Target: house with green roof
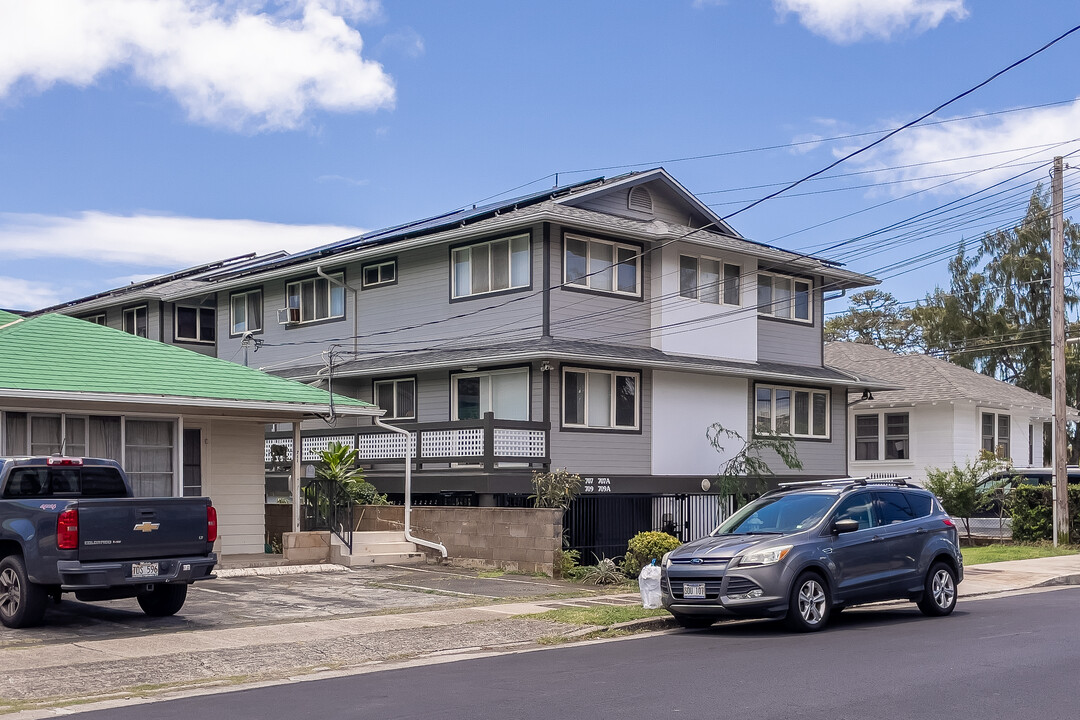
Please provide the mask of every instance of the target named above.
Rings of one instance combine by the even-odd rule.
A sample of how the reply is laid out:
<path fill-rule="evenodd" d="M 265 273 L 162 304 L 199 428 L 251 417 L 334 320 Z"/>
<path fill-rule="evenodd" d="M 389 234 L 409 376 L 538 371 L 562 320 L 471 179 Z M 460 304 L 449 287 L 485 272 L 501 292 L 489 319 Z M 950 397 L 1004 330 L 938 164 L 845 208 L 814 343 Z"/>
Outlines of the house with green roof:
<path fill-rule="evenodd" d="M 137 496 L 208 495 L 219 512 L 219 551 L 224 554 L 262 552 L 265 540 L 265 425 L 272 423 L 292 423 L 297 428 L 304 419 L 375 416 L 382 414 L 374 405 L 215 358 L 64 315 L 46 314 L 25 318 L 0 310 L 0 454 L 17 456 L 62 453 L 73 456 L 107 457 L 119 461 L 130 476 Z"/>

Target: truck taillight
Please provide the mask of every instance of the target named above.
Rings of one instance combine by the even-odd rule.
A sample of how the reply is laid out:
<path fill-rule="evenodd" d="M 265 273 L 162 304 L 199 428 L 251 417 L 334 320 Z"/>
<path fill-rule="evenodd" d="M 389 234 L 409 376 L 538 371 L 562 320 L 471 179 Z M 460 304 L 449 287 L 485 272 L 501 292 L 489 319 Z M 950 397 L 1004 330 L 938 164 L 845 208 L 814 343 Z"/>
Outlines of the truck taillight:
<path fill-rule="evenodd" d="M 78 510 L 74 508 L 70 508 L 60 513 L 57 520 L 57 545 L 58 549 L 67 550 L 73 550 L 78 548 L 79 537 L 78 524 Z"/>
<path fill-rule="evenodd" d="M 215 542 L 217 539 L 217 513 L 215 508 L 211 505 L 207 505 L 207 541 L 211 543 Z"/>

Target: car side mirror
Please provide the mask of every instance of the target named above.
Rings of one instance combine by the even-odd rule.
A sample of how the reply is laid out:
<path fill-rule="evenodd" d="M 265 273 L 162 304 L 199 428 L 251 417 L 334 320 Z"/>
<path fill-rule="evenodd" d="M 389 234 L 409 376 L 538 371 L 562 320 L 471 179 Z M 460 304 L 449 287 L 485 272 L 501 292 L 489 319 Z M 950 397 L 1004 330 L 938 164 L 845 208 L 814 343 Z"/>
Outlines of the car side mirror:
<path fill-rule="evenodd" d="M 832 534 L 837 535 L 857 531 L 859 528 L 859 523 L 857 520 L 848 518 L 835 521 L 831 527 Z"/>

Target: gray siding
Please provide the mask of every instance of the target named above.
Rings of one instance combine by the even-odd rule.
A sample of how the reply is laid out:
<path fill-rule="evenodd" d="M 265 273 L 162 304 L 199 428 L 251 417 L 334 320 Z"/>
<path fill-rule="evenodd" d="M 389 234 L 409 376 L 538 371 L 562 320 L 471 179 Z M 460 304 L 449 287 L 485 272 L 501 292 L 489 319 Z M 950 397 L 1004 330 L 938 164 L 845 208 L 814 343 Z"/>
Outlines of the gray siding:
<path fill-rule="evenodd" d="M 691 225 L 697 228 L 704 225 L 709 221 L 661 182 L 653 181 L 644 185 L 650 192 L 653 202 L 653 213 L 649 214 L 629 209 L 628 204 L 629 187 L 616 188 L 607 193 L 597 195 L 574 204 L 581 208 L 623 217 L 647 221 L 655 218 L 678 225 Z"/>
<path fill-rule="evenodd" d="M 831 391 L 830 404 L 830 437 L 828 441 L 818 440 L 796 440 L 795 444 L 798 457 L 803 465 L 803 470 L 789 470 L 774 452 L 764 452 L 761 456 L 777 476 L 799 479 L 803 477 L 818 476 L 843 477 L 847 475 L 846 405 L 847 395 L 845 387 L 833 387 Z"/>
<path fill-rule="evenodd" d="M 651 253 L 642 256 L 642 281 L 643 299 L 568 289 L 558 287 L 563 281 L 564 228 L 553 224 L 551 231 L 551 285 L 557 288 L 551 291 L 550 329 L 553 338 L 593 340 L 648 347 L 651 341 L 651 312 L 649 302 L 651 295 Z M 588 237 L 590 233 L 578 233 L 572 229 L 564 229 L 568 232 Z"/>
<path fill-rule="evenodd" d="M 822 304 L 820 292 L 815 292 L 814 322 L 810 324 L 770 319 L 759 315 L 757 332 L 758 340 L 758 360 L 764 362 L 770 361 L 802 365 L 822 366 L 823 362 Z"/>
<path fill-rule="evenodd" d="M 551 416 L 552 429 L 550 439 L 551 467 L 556 468 L 566 468 L 574 473 L 596 475 L 630 474 L 643 475 L 651 473 L 652 414 L 651 409 L 652 384 L 651 371 L 643 371 L 640 391 L 641 409 L 641 433 L 570 431 L 561 431 L 561 371 L 552 371 Z"/>
<path fill-rule="evenodd" d="M 258 367 L 278 366 L 282 363 L 302 366 L 322 363 L 319 354 L 332 343 L 339 344 L 347 360 L 355 348 L 361 358 L 366 350 L 381 353 L 475 346 L 479 344 L 540 337 L 542 313 L 542 238 L 540 226 L 532 227 L 532 289 L 450 302 L 451 282 L 450 246 L 445 244 L 396 254 L 390 247 L 385 256 L 344 266 L 345 280 L 350 289 L 345 294 L 345 318 L 297 326 L 278 325 L 277 310 L 286 306 L 286 283 L 308 277 L 312 274 L 251 284 L 253 288 L 262 286 L 264 311 L 263 346 L 257 357 Z M 397 257 L 397 284 L 361 290 L 361 267 L 366 263 Z M 219 357 L 231 358 L 240 346 L 240 337 L 229 338 L 229 293 L 219 293 Z M 329 262 L 323 268 L 326 273 L 339 272 L 343 267 Z M 496 235 L 475 239 L 481 241 L 505 236 Z M 359 337 L 354 345 L 354 333 Z"/>

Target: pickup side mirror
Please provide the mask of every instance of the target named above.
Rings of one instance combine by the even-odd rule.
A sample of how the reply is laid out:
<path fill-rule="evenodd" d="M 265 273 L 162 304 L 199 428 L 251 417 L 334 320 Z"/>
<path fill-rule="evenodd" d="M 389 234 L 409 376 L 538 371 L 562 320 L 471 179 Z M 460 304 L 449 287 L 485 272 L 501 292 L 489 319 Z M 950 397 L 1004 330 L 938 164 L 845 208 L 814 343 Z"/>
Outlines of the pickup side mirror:
<path fill-rule="evenodd" d="M 832 525 L 831 530 L 832 534 L 837 535 L 851 532 L 859 530 L 859 523 L 857 520 L 848 518 L 835 521 Z"/>

